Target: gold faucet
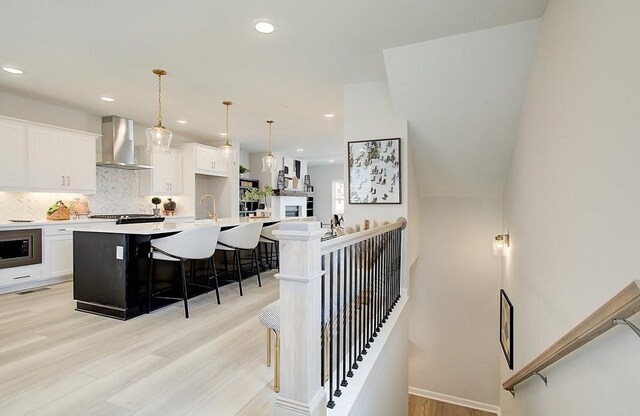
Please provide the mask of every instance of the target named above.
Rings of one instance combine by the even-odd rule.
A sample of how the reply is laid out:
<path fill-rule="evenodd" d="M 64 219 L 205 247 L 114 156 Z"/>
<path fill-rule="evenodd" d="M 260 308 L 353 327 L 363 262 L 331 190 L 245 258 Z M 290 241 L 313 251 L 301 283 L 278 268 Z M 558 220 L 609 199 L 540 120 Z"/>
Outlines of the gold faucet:
<path fill-rule="evenodd" d="M 213 221 L 217 221 L 218 217 L 217 213 L 216 212 L 216 200 L 214 196 L 210 194 L 206 194 L 201 198 L 200 203 L 200 205 L 203 205 L 206 198 L 209 197 L 212 199 L 213 203 L 213 213 L 207 210 L 207 211 L 209 218 L 213 220 Z"/>

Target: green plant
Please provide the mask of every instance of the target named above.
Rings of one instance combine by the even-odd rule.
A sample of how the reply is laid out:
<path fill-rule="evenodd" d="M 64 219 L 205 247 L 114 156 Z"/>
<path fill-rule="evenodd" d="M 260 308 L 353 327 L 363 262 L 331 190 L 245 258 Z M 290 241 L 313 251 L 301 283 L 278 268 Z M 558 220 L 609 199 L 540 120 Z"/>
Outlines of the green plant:
<path fill-rule="evenodd" d="M 162 202 L 161 198 L 157 197 L 153 197 L 151 200 L 152 203 L 155 204 L 156 209 L 158 209 L 158 205 Z"/>
<path fill-rule="evenodd" d="M 247 202 L 258 201 L 262 198 L 274 195 L 274 192 L 271 186 L 265 184 L 261 189 L 255 188 L 251 188 L 245 191 L 241 199 L 242 202 Z"/>
<path fill-rule="evenodd" d="M 245 172 L 250 172 L 250 170 L 244 166 L 243 165 L 239 165 L 239 173 L 242 174 L 247 173 Z"/>

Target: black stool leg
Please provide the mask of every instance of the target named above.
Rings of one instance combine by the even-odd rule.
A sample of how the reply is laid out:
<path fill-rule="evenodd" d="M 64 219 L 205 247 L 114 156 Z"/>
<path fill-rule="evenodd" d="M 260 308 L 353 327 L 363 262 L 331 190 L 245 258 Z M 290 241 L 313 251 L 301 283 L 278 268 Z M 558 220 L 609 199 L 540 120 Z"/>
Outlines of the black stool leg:
<path fill-rule="evenodd" d="M 255 247 L 252 251 L 252 259 L 255 259 L 256 270 L 257 272 L 257 276 L 259 287 L 261 287 L 260 269 L 258 261 L 258 257 Z"/>
<path fill-rule="evenodd" d="M 180 262 L 180 267 L 182 282 L 183 297 L 184 303 L 185 314 L 185 318 L 189 318 L 188 306 L 187 293 L 187 287 L 185 269 L 185 261 L 181 259 Z"/>
<path fill-rule="evenodd" d="M 149 270 L 148 281 L 147 302 L 147 314 L 151 313 L 150 312 L 151 307 L 152 285 L 153 262 L 153 251 L 151 251 L 149 257 Z"/>
<path fill-rule="evenodd" d="M 216 293 L 217 303 L 220 304 L 219 285 L 218 286 L 217 274 L 215 264 L 212 257 L 211 259 L 210 257 L 211 264 L 213 271 L 213 276 L 215 289 Z"/>
<path fill-rule="evenodd" d="M 234 250 L 234 255 L 236 262 L 238 270 L 238 281 L 239 285 L 240 295 L 243 296 L 242 280 L 241 269 L 240 257 L 239 250 L 235 249 Z"/>

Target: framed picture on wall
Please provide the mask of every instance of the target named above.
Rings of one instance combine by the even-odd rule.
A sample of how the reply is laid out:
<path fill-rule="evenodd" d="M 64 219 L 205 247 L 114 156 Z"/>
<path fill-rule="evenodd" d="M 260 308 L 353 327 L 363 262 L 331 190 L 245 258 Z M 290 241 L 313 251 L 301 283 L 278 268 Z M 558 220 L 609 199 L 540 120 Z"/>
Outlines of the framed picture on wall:
<path fill-rule="evenodd" d="M 509 369 L 512 371 L 513 367 L 513 306 L 508 297 L 505 291 L 501 288 L 500 293 L 500 341 Z"/>
<path fill-rule="evenodd" d="M 349 186 L 349 204 L 401 204 L 401 145 L 400 138 L 391 138 L 389 139 L 376 139 L 348 142 Z"/>

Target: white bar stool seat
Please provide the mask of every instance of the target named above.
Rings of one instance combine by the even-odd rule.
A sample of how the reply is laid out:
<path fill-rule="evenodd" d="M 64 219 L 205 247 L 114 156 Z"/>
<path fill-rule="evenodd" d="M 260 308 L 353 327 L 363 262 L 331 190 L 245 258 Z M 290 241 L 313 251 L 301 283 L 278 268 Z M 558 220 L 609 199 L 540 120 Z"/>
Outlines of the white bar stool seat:
<path fill-rule="evenodd" d="M 242 281 L 242 274 L 240 258 L 240 250 L 252 250 L 252 264 L 251 269 L 253 270 L 254 262 L 256 267 L 258 283 L 261 288 L 261 282 L 258 259 L 256 252 L 262 228 L 262 222 L 254 221 L 241 224 L 233 228 L 226 230 L 220 232 L 216 249 L 221 250 L 234 252 L 234 269 L 236 266 L 238 271 L 237 280 L 239 285 L 240 295 L 243 296 Z"/>
<path fill-rule="evenodd" d="M 147 314 L 151 308 L 151 301 L 153 297 L 164 299 L 182 299 L 184 303 L 185 318 L 189 318 L 187 295 L 187 283 L 185 273 L 185 260 L 206 260 L 211 263 L 221 229 L 219 225 L 205 225 L 185 230 L 170 236 L 150 240 L 151 247 L 149 255 L 150 262 L 147 295 Z M 153 292 L 153 261 L 164 261 L 179 262 L 182 288 L 182 298 L 156 296 Z M 209 267 L 207 267 L 207 283 L 213 278 L 218 302 L 220 303 L 217 278 L 213 264 L 213 277 L 209 275 Z M 209 285 L 205 286 L 191 282 L 190 284 L 209 288 Z M 192 275 L 196 273 L 192 269 Z"/>

